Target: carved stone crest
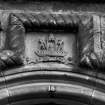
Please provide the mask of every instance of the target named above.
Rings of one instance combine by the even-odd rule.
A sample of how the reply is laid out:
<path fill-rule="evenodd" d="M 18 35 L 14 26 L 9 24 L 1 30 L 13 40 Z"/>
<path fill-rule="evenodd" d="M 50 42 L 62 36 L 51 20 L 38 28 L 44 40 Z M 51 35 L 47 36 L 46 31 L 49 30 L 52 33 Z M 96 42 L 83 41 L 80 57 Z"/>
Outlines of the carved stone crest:
<path fill-rule="evenodd" d="M 64 51 L 64 41 L 62 40 L 56 39 L 56 38 L 53 34 L 49 34 L 51 35 L 46 36 L 45 40 L 40 40 L 39 38 L 38 45 L 38 49 L 39 50 L 35 51 L 35 53 L 38 57 L 37 61 L 40 62 L 45 62 L 49 61 L 52 62 L 50 61 L 59 62 L 63 62 L 64 64 L 65 60 L 65 56 L 67 55 L 67 52 Z"/>

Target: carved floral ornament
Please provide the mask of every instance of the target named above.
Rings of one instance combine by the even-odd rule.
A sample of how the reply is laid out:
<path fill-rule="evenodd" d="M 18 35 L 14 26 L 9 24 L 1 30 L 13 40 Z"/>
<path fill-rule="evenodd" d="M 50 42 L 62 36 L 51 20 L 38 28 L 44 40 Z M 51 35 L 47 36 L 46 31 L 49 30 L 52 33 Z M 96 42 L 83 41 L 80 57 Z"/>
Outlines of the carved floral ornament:
<path fill-rule="evenodd" d="M 33 51 L 35 52 L 33 53 L 37 55 L 37 59 L 34 61 L 34 65 L 35 65 L 40 62 L 59 62 L 65 65 L 71 64 L 79 66 L 87 66 L 93 69 L 97 67 L 98 68 L 102 67 L 103 69 L 104 67 L 105 57 L 105 42 L 104 33 L 105 31 L 104 26 L 105 28 L 104 16 L 99 16 L 95 14 L 90 13 L 84 14 L 86 13 L 68 12 L 48 12 L 50 13 L 44 12 L 28 12 L 17 11 L 13 12 L 7 12 L 1 13 L 1 17 L 0 18 L 1 22 L 0 43 L 0 69 L 8 68 L 9 67 L 27 65 L 31 63 L 30 58 L 28 58 L 24 55 L 25 49 L 25 41 L 26 33 L 31 32 L 35 32 L 37 31 L 46 32 L 50 34 L 46 35 L 45 39 L 41 40 L 40 37 L 37 41 L 37 50 Z M 71 31 L 74 33 L 76 33 L 77 45 L 79 52 L 77 61 L 79 62 L 77 63 L 72 60 L 74 59 L 69 57 L 69 61 L 67 57 L 65 60 L 65 56 L 69 53 L 64 49 L 65 43 L 65 41 L 61 39 L 54 36 L 53 32 L 69 32 Z"/>

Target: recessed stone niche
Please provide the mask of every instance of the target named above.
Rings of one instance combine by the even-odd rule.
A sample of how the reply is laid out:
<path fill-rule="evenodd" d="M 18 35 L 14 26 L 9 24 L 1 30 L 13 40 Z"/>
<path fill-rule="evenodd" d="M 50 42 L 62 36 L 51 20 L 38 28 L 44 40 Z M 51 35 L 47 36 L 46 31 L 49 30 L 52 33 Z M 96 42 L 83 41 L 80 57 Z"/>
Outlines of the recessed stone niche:
<path fill-rule="evenodd" d="M 30 33 L 26 33 L 25 42 L 25 63 L 27 64 L 31 64 L 48 63 L 57 63 L 61 64 L 70 65 L 74 64 L 75 61 L 76 63 L 77 55 L 78 55 L 77 52 L 77 44 L 76 35 L 73 33 L 54 32 L 28 32 Z"/>

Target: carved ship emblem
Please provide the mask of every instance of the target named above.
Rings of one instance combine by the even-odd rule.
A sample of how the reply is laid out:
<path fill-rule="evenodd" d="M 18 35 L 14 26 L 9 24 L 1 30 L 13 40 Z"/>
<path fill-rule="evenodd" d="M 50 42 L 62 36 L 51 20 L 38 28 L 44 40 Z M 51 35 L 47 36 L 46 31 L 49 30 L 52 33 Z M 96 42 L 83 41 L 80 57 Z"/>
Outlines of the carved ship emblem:
<path fill-rule="evenodd" d="M 39 39 L 38 44 L 38 50 L 34 53 L 39 57 L 38 61 L 57 61 L 64 62 L 65 60 L 65 58 L 64 58 L 67 54 L 64 50 L 64 41 L 62 40 L 57 40 L 53 34 L 48 35 L 46 38 L 45 36 L 45 40 L 43 40 Z"/>

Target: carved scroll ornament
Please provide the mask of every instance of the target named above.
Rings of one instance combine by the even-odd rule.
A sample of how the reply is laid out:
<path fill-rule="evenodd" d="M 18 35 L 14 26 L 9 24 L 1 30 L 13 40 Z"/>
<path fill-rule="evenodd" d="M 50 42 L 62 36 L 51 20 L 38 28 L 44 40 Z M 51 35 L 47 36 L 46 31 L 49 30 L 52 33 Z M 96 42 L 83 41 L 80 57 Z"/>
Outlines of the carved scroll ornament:
<path fill-rule="evenodd" d="M 9 14 L 7 19 L 9 20 L 4 20 L 9 22 L 7 23 L 5 28 L 3 32 L 4 34 L 4 38 L 2 34 L 1 33 L 1 37 L 3 37 L 3 39 L 1 41 L 5 40 L 5 43 L 2 42 L 2 45 L 1 43 L 2 47 L 0 53 L 0 68 L 2 69 L 10 66 L 14 66 L 21 65 L 22 63 L 22 56 L 21 56 L 24 51 L 24 43 L 23 45 L 24 41 L 24 38 L 25 30 L 22 24 L 19 20 L 19 19 L 14 16 L 11 14 Z"/>
<path fill-rule="evenodd" d="M 81 42 L 83 49 L 82 47 L 81 57 L 82 59 L 81 58 L 81 63 L 82 65 L 90 67 L 94 69 L 94 68 L 97 69 L 95 68 L 100 69 L 98 68 L 104 69 L 105 58 L 104 54 L 105 56 L 105 49 L 104 51 L 105 47 L 104 32 L 105 28 L 104 30 L 104 17 L 102 16 L 94 15 L 90 18 L 90 22 L 87 21 L 86 24 L 86 28 L 83 29 L 85 30 L 81 31 L 85 33 L 80 35 L 81 36 L 81 40 L 82 44 Z"/>

